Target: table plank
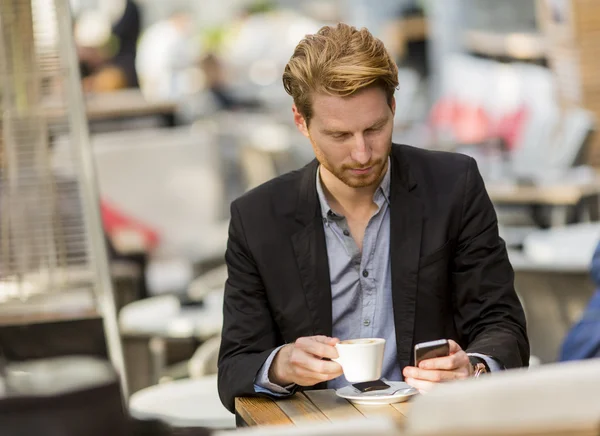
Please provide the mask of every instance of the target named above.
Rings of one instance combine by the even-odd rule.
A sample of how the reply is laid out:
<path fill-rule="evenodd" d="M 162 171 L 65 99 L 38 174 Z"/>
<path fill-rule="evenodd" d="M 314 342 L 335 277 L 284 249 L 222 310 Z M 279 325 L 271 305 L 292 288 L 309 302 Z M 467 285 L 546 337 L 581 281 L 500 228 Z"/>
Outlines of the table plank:
<path fill-rule="evenodd" d="M 322 390 L 306 391 L 305 394 L 320 411 L 332 422 L 345 420 L 355 418 L 359 418 L 363 415 L 345 399 L 338 397 L 333 389 L 328 389 L 326 390 Z"/>
<path fill-rule="evenodd" d="M 292 425 L 293 423 L 290 419 L 273 400 L 266 398 L 259 397 L 253 398 L 248 398 L 244 397 L 235 399 L 235 409 L 240 418 L 249 426 L 272 425 Z"/>
<path fill-rule="evenodd" d="M 406 418 L 402 413 L 390 405 L 363 405 L 352 403 L 353 406 L 363 415 L 368 418 L 374 418 L 384 416 L 392 419 L 398 424 L 402 426 L 405 424 Z"/>
<path fill-rule="evenodd" d="M 411 401 L 405 401 L 407 402 L 395 403 L 391 405 L 394 408 L 399 412 L 406 417 L 407 417 L 410 412 L 412 405 Z"/>
<path fill-rule="evenodd" d="M 298 393 L 290 398 L 278 400 L 277 404 L 282 411 L 286 414 L 293 424 L 298 425 L 304 424 L 317 421 L 328 421 L 327 417 L 302 393 Z"/>

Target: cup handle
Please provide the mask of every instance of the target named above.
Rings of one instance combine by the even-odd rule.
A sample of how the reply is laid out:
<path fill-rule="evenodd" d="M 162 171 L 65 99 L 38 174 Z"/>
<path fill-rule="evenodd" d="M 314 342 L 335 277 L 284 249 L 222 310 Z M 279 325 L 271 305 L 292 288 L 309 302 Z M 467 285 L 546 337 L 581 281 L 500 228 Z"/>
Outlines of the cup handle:
<path fill-rule="evenodd" d="M 339 364 L 343 367 L 342 360 L 341 356 L 337 357 L 339 358 L 333 359 L 328 359 Z M 337 344 L 335 345 L 336 349 L 338 349 Z M 339 350 L 338 351 L 339 353 Z"/>

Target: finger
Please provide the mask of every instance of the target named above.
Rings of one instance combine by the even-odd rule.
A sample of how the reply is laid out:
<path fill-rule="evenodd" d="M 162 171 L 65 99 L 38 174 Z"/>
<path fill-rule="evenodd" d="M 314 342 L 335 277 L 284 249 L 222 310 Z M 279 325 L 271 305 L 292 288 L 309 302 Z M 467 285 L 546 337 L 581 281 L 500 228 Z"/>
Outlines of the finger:
<path fill-rule="evenodd" d="M 449 345 L 449 353 L 450 355 L 455 354 L 463 350 L 462 349 L 454 340 L 449 339 L 448 341 Z"/>
<path fill-rule="evenodd" d="M 316 373 L 307 369 L 301 367 L 297 367 L 295 373 L 295 380 L 296 384 L 303 386 L 312 386 L 316 384 L 328 381 L 338 377 L 332 374 Z"/>
<path fill-rule="evenodd" d="M 422 369 L 433 370 L 451 370 L 455 369 L 454 356 L 446 356 L 444 357 L 427 359 L 419 363 L 418 368 Z"/>
<path fill-rule="evenodd" d="M 341 375 L 343 371 L 341 365 L 336 362 L 315 358 L 313 355 L 302 350 L 295 350 L 290 357 L 290 363 L 295 367 L 300 367 L 315 373 L 331 375 L 337 376 Z"/>
<path fill-rule="evenodd" d="M 421 393 L 427 393 L 431 391 L 435 386 L 435 384 L 431 382 L 427 381 L 419 380 L 411 378 L 405 378 L 405 382 L 416 389 Z"/>
<path fill-rule="evenodd" d="M 434 370 L 454 370 L 459 369 L 469 364 L 469 360 L 467 354 L 462 350 L 457 353 L 447 356 L 436 358 L 428 359 L 423 361 L 419 363 L 419 368 L 423 369 Z"/>
<path fill-rule="evenodd" d="M 429 381 L 435 383 L 439 383 L 457 380 L 465 379 L 468 377 L 468 373 L 464 371 L 460 370 L 449 371 L 443 370 L 427 370 L 416 368 L 405 368 L 404 375 L 405 377 L 412 378 L 425 381 Z"/>
<path fill-rule="evenodd" d="M 339 357 L 337 350 L 334 346 L 326 344 L 315 339 L 315 337 L 310 337 L 306 338 L 300 338 L 296 341 L 295 346 L 297 348 L 313 355 L 319 358 L 335 359 Z"/>
<path fill-rule="evenodd" d="M 328 336 L 318 335 L 319 336 L 314 336 L 313 339 L 317 341 L 327 345 L 334 346 L 341 341 L 337 338 L 329 337 Z"/>

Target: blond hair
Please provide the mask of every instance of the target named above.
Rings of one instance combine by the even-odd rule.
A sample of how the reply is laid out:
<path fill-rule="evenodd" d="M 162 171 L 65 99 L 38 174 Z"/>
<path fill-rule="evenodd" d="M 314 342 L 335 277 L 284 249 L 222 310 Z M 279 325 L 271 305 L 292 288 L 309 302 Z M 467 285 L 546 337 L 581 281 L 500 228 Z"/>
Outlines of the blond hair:
<path fill-rule="evenodd" d="M 365 28 L 359 29 L 339 22 L 335 27 L 323 26 L 316 34 L 308 35 L 298 44 L 284 71 L 283 82 L 286 92 L 293 97 L 295 105 L 308 123 L 312 115 L 311 94 L 315 92 L 338 96 L 349 96 L 369 86 L 379 86 L 385 91 L 390 105 L 395 91 L 398 85 L 398 69 L 382 42 L 376 38 Z"/>

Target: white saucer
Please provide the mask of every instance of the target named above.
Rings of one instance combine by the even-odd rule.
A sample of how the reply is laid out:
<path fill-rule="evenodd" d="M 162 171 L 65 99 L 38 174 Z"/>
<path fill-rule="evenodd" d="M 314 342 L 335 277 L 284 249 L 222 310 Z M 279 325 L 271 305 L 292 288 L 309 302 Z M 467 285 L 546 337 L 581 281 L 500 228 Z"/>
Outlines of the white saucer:
<path fill-rule="evenodd" d="M 336 390 L 336 395 L 357 404 L 370 405 L 382 405 L 403 402 L 405 402 L 418 393 L 416 389 L 403 382 L 395 381 L 384 381 L 391 387 L 387 389 L 369 392 L 361 392 L 351 385 Z"/>

